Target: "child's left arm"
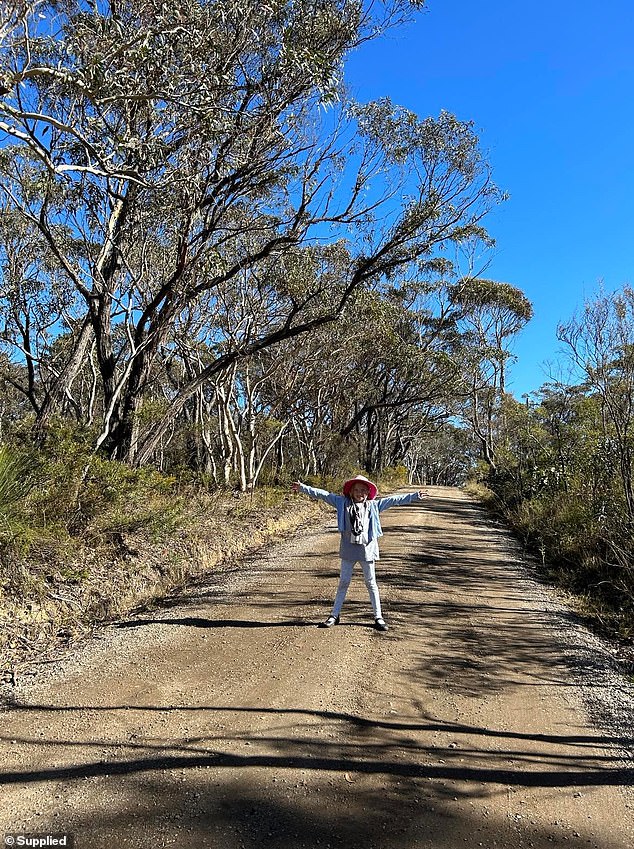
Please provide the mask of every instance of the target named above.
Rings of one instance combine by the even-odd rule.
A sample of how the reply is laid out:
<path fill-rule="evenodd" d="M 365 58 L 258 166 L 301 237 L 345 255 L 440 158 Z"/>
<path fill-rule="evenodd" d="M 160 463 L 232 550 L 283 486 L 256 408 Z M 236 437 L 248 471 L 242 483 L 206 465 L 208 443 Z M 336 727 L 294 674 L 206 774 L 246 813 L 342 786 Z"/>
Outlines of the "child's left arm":
<path fill-rule="evenodd" d="M 427 491 L 422 489 L 416 492 L 389 496 L 377 499 L 377 505 L 380 513 L 392 507 L 398 506 L 421 500 L 429 496 Z"/>

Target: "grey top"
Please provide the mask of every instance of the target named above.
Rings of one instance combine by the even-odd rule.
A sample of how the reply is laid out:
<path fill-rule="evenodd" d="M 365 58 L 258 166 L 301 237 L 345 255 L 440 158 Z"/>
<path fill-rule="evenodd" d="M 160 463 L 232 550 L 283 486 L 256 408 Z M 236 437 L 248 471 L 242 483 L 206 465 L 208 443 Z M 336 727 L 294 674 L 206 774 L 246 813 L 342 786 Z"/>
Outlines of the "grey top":
<path fill-rule="evenodd" d="M 356 543 L 351 541 L 352 537 L 352 530 L 349 512 L 345 510 L 345 529 L 341 534 L 341 538 L 339 550 L 339 555 L 341 559 L 355 562 L 364 560 L 367 561 L 374 561 L 379 559 L 379 555 L 378 538 L 368 539 L 369 515 L 367 503 L 363 505 L 366 507 L 364 521 L 364 538 L 369 541 L 365 543 Z"/>

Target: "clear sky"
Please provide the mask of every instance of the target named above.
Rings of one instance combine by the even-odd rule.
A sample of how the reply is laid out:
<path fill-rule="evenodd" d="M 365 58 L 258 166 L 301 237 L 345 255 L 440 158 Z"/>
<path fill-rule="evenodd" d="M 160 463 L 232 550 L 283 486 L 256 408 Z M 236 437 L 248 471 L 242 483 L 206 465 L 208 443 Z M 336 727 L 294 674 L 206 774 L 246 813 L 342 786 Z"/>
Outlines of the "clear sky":
<path fill-rule="evenodd" d="M 549 3 L 528 3 L 509 0 L 428 0 L 427 11 L 418 15 L 414 23 L 362 48 L 349 59 L 345 81 L 361 102 L 384 96 L 424 117 L 448 110 L 462 120 L 472 120 L 493 169 L 494 181 L 511 196 L 488 220 L 488 229 L 497 243 L 486 277 L 517 285 L 531 301 L 536 315 L 513 345 L 518 360 L 511 370 L 509 388 L 517 397 L 539 388 L 565 362 L 555 328 L 595 293 L 601 280 L 606 291 L 634 282 L 634 7 L 630 0 L 553 0 Z"/>

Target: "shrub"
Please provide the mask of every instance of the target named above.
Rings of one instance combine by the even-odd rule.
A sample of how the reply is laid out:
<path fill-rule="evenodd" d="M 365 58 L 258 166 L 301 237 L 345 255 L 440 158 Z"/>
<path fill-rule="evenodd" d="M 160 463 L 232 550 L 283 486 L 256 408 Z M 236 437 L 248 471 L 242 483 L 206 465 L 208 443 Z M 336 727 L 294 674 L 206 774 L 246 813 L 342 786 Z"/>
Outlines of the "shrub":
<path fill-rule="evenodd" d="M 7 517 L 14 513 L 18 505 L 25 500 L 37 482 L 38 461 L 33 452 L 21 453 L 11 448 L 7 445 L 0 445 L 0 515 Z"/>

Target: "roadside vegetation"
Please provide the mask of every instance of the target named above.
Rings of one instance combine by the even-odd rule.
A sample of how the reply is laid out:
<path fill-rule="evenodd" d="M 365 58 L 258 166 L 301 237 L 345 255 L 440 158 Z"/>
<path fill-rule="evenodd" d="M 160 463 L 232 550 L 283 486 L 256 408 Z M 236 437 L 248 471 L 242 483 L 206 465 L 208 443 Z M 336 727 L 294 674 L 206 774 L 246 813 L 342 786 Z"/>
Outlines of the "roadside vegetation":
<path fill-rule="evenodd" d="M 631 646 L 634 642 L 634 496 L 632 474 L 632 453 L 634 446 L 634 290 L 625 286 L 620 292 L 602 293 L 587 302 L 576 316 L 560 326 L 559 334 L 579 383 L 548 383 L 521 403 L 507 395 L 499 411 L 500 427 L 492 464 L 482 464 L 473 477 L 477 490 L 512 524 L 530 550 L 539 557 L 549 578 L 572 591 L 580 601 L 580 610 L 605 633 L 617 636 Z"/>

